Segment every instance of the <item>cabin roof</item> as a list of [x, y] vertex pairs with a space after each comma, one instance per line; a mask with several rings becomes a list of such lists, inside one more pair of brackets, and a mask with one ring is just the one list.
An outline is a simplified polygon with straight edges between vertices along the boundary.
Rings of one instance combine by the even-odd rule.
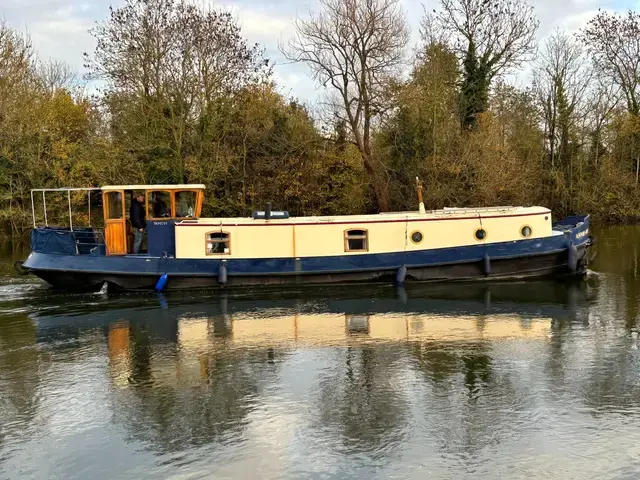
[[423, 214], [417, 211], [403, 212], [393, 212], [363, 215], [325, 216], [301, 217], [292, 217], [285, 219], [273, 219], [267, 220], [248, 217], [222, 218], [201, 218], [197, 220], [187, 220], [185, 224], [215, 225], [278, 224], [302, 224], [333, 223], [348, 224], [409, 221], [437, 220], [451, 218], [482, 218], [503, 217], [551, 214], [550, 210], [545, 207], [533, 206], [531, 207], [496, 207], [474, 208], [451, 208], [428, 211]]
[[182, 190], [195, 189], [203, 190], [206, 188], [204, 184], [164, 184], [160, 185], [111, 185], [102, 187], [102, 191], [127, 190], [171, 190], [178, 189]]

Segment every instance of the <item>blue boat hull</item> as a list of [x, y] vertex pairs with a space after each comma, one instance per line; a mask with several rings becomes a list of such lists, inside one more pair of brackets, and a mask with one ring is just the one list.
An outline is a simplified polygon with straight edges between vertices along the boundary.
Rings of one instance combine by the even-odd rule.
[[221, 261], [212, 259], [179, 259], [167, 257], [85, 255], [63, 255], [33, 251], [24, 264], [24, 268], [56, 287], [64, 289], [94, 289], [106, 282], [121, 289], [153, 289], [162, 275], [167, 274], [166, 289], [172, 289], [298, 284], [324, 284], [348, 282], [417, 282], [478, 281], [561, 276], [584, 273], [588, 264], [591, 242], [588, 217], [571, 217], [556, 225], [565, 231], [558, 235], [537, 239], [408, 252], [320, 257], [269, 259], [229, 259], [224, 262], [224, 282], [221, 282]]

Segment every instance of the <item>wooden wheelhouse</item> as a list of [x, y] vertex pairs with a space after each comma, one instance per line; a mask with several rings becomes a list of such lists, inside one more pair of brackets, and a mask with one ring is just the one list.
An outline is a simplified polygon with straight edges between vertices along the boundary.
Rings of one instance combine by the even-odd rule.
[[167, 236], [173, 236], [175, 222], [192, 219], [198, 219], [201, 214], [205, 186], [201, 184], [188, 184], [186, 185], [136, 185], [106, 186], [102, 187], [106, 250], [108, 255], [124, 255], [132, 253], [133, 232], [129, 216], [131, 202], [134, 201], [134, 195], [143, 194], [145, 198], [144, 205], [147, 222], [147, 242], [150, 253], [152, 243], [162, 238], [163, 242], [158, 244], [159, 248], [167, 243]]

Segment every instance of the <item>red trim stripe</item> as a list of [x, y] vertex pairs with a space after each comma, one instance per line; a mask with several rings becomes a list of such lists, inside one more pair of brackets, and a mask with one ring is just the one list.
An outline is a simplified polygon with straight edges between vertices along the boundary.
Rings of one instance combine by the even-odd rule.
[[464, 220], [480, 219], [484, 220], [498, 218], [507, 218], [533, 216], [544, 215], [551, 213], [550, 211], [544, 212], [504, 215], [480, 217], [479, 216], [469, 217], [434, 218], [420, 219], [404, 219], [382, 220], [357, 221], [319, 222], [297, 223], [281, 223], [277, 220], [273, 221], [279, 223], [225, 223], [221, 224], [217, 223], [192, 223], [176, 224], [176, 226], [188, 226], [225, 227], [248, 226], [246, 227], [265, 226], [310, 226], [333, 225], [354, 225], [384, 223], [426, 222], [437, 221]]

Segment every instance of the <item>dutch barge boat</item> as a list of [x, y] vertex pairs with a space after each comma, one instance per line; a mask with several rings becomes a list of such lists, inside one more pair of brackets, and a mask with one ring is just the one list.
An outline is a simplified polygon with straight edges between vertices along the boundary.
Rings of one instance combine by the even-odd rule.
[[[572, 216], [553, 224], [550, 209], [538, 206], [522, 207], [450, 208], [426, 212], [421, 197], [421, 186], [418, 182], [418, 211], [342, 216], [291, 217], [284, 211], [271, 211], [270, 206], [245, 218], [201, 218], [205, 185], [142, 185], [108, 186], [92, 189], [54, 189], [67, 194], [69, 205], [69, 226], [51, 226], [47, 220], [46, 195], [53, 189], [38, 189], [31, 192], [33, 220], [30, 255], [21, 267], [60, 289], [98, 289], [105, 284], [120, 289], [173, 289], [270, 285], [328, 284], [346, 282], [385, 282], [394, 283], [504, 280], [585, 274], [590, 258], [591, 239], [589, 215]], [[73, 225], [71, 196], [87, 192], [89, 210], [92, 196], [101, 194], [104, 228]], [[132, 230], [127, 205], [135, 194], [143, 194], [147, 220], [146, 251], [134, 255]], [[42, 194], [44, 226], [36, 221], [35, 196]]]

